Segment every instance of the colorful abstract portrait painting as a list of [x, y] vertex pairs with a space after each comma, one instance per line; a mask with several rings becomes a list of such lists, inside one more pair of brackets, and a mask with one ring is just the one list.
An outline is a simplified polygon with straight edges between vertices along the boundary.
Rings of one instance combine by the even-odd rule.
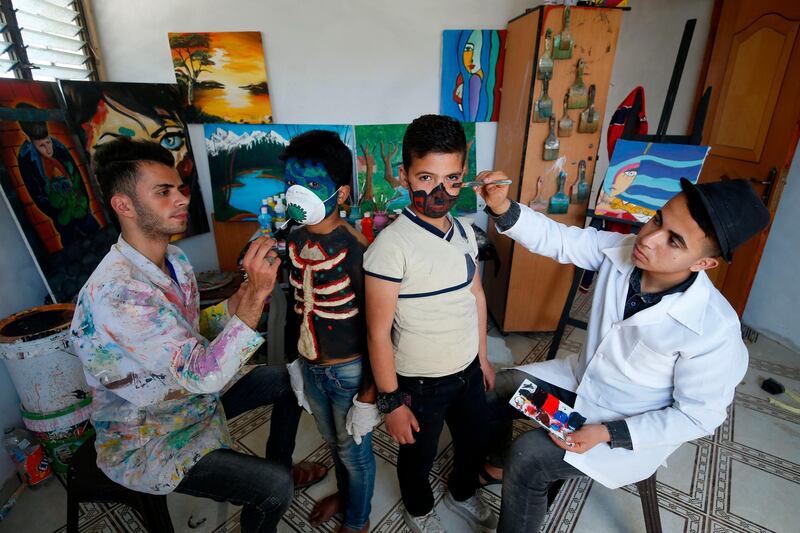
[[[356, 125], [355, 132], [357, 149], [358, 199], [362, 211], [392, 211], [406, 207], [411, 202], [407, 189], [400, 184], [399, 170], [402, 164], [402, 141], [408, 124], [382, 124], [380, 125]], [[467, 144], [467, 153], [465, 181], [474, 179], [476, 164], [475, 123], [463, 123]], [[474, 213], [477, 208], [477, 199], [475, 191], [469, 187], [463, 187], [453, 210], [457, 214], [465, 214]]]
[[0, 178], [4, 196], [42, 274], [52, 298], [56, 301], [69, 301], [77, 292], [116, 239], [117, 234], [104, 211], [100, 197], [87, 169], [86, 158], [64, 118], [63, 111], [59, 109], [54, 83], [19, 80], [2, 80], [0, 84], [0, 155], [4, 172]]
[[505, 53], [506, 30], [444, 30], [443, 35], [442, 72], [440, 113], [465, 122], [479, 122], [498, 121], [499, 113]]
[[86, 151], [91, 158], [97, 146], [121, 137], [149, 140], [157, 143], [171, 152], [175, 160], [175, 167], [185, 184], [190, 198], [189, 213], [189, 224], [186, 233], [174, 239], [178, 239], [210, 231], [189, 140], [186, 120], [182, 110], [180, 92], [177, 86], [173, 84], [62, 81], [60, 85], [67, 107], [68, 115], [80, 137]]
[[279, 159], [280, 154], [294, 137], [311, 130], [323, 130], [336, 132], [343, 142], [354, 152], [354, 133], [352, 125], [301, 125], [279, 124], [246, 125], [230, 124], [205, 124], [204, 128], [211, 180], [215, 221], [240, 221], [257, 219], [263, 199], [285, 192], [284, 162]]
[[685, 178], [693, 183], [697, 182], [705, 159], [710, 149], [706, 146], [649, 143], [634, 141], [618, 140], [615, 146], [612, 158], [605, 176], [595, 209], [595, 214], [632, 221], [645, 223], [674, 196], [681, 191], [679, 178]]
[[186, 98], [188, 121], [204, 123], [215, 122], [248, 123], [255, 124], [272, 122], [272, 116], [261, 32], [209, 32], [205, 33], [169, 33], [169, 41], [176, 79]]

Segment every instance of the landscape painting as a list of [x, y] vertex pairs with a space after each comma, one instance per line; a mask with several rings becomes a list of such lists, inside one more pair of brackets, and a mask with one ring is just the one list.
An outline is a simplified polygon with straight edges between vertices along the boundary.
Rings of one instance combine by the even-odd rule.
[[186, 99], [188, 121], [201, 123], [218, 122], [259, 124], [272, 122], [272, 115], [261, 32], [208, 32], [204, 33], [169, 33], [169, 40], [176, 79]]
[[354, 152], [354, 133], [352, 125], [300, 125], [278, 124], [244, 125], [230, 124], [206, 124], [204, 128], [210, 170], [215, 221], [233, 221], [256, 220], [261, 206], [262, 199], [285, 191], [283, 164], [279, 156], [291, 139], [307, 131], [318, 129], [336, 132], [345, 144]]
[[[358, 194], [358, 201], [361, 205], [361, 211], [372, 211], [376, 209], [381, 210], [392, 211], [403, 208], [411, 202], [407, 189], [400, 184], [399, 169], [402, 164], [402, 142], [407, 124], [355, 125], [355, 132], [357, 148]], [[475, 123], [463, 123], [467, 141], [467, 171], [465, 181], [474, 179], [476, 163]], [[458, 214], [474, 213], [477, 208], [477, 197], [473, 188], [465, 187], [461, 191], [453, 211]]]

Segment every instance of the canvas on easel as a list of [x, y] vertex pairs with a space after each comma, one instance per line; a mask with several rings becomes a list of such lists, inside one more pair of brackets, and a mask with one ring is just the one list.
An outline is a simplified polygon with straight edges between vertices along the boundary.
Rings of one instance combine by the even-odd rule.
[[693, 145], [651, 143], [635, 141], [619, 140], [616, 144], [613, 155], [608, 167], [594, 212], [597, 215], [629, 221], [645, 223], [674, 196], [681, 191], [679, 178], [685, 178], [693, 183], [697, 182], [710, 147]]

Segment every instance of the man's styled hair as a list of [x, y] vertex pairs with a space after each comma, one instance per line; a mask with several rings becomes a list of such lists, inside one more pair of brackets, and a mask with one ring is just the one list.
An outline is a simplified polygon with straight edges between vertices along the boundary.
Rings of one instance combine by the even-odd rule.
[[[32, 141], [42, 140], [48, 137], [49, 133], [46, 122], [40, 121], [20, 121], [19, 126], [23, 133]], [[33, 105], [23, 102], [21, 102], [16, 105], [16, 109], [38, 109]]]
[[124, 194], [135, 199], [135, 192], [136, 182], [139, 176], [140, 165], [147, 162], [158, 163], [173, 167], [175, 163], [172, 153], [155, 142], [143, 140], [134, 140], [122, 137], [96, 147], [92, 160], [93, 170], [101, 189], [107, 209], [113, 216], [114, 220], [118, 223], [117, 216], [110, 204], [111, 198], [116, 194]]
[[465, 133], [461, 123], [450, 117], [430, 114], [421, 116], [412, 121], [407, 128], [403, 138], [402, 155], [403, 165], [407, 171], [413, 160], [424, 157], [430, 153], [439, 153], [446, 154], [457, 153], [462, 156], [462, 161], [466, 160], [467, 153]]
[[708, 251], [708, 255], [716, 257], [721, 255], [721, 248], [711, 219], [706, 208], [703, 204], [702, 199], [696, 194], [685, 194], [687, 199], [688, 207], [691, 216], [699, 226], [706, 236], [710, 241], [710, 246]]
[[302, 162], [317, 162], [323, 165], [334, 183], [338, 186], [352, 185], [353, 175], [353, 157], [351, 151], [335, 132], [324, 130], [311, 130], [293, 138], [280, 155], [279, 159], [284, 162], [289, 159], [294, 158]]

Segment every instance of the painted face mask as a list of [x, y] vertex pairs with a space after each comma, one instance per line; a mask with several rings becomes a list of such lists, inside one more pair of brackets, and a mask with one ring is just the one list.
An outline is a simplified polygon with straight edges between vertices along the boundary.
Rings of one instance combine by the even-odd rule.
[[446, 190], [443, 184], [441, 183], [429, 192], [420, 190], [412, 191], [412, 196], [414, 205], [418, 212], [428, 217], [435, 218], [440, 218], [444, 216], [451, 210], [458, 198], [458, 195], [450, 195]]
[[312, 225], [320, 223], [330, 212], [334, 212], [327, 207], [331, 204], [335, 207], [335, 199], [339, 191], [339, 188], [325, 200], [320, 199], [314, 192], [307, 188], [300, 185], [292, 185], [286, 190], [287, 212], [287, 217], [303, 225]]

